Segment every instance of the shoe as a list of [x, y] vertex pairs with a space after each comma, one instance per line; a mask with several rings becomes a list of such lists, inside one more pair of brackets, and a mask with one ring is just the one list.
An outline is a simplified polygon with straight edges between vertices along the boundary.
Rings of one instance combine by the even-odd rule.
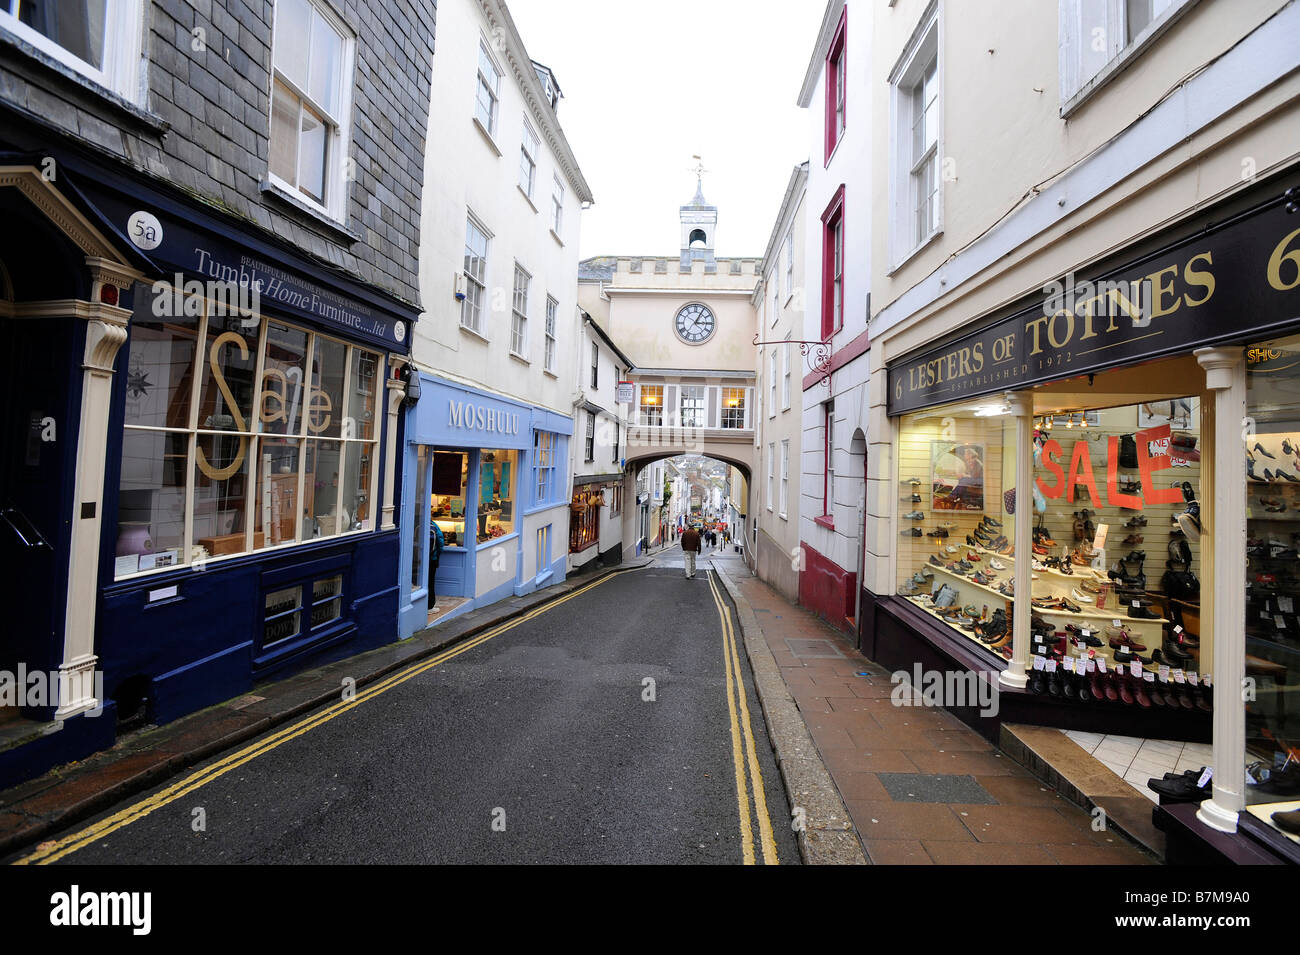
[[1131, 534], [1124, 538], [1122, 544], [1125, 546], [1134, 546], [1143, 543], [1144, 537], [1141, 535], [1135, 534]]
[[904, 530], [901, 532], [901, 536], [910, 537], [924, 537], [922, 529], [918, 527], [913, 527]]
[[994, 528], [1000, 529], [1002, 527], [1002, 523], [995, 519], [986, 516], [983, 522], [988, 525]]
[[917, 509], [907, 514], [903, 515], [903, 518], [907, 520], [925, 520], [925, 514]]
[[1292, 483], [1300, 483], [1300, 479], [1299, 479], [1280, 469], [1276, 469], [1274, 473], [1275, 477]]
[[1135, 516], [1126, 522], [1124, 526], [1132, 528], [1146, 526], [1148, 522], [1147, 517]]
[[1286, 832], [1296, 835], [1300, 835], [1300, 809], [1288, 811], [1281, 811], [1272, 813], [1271, 818], [1272, 822], [1280, 829]]
[[1197, 780], [1186, 777], [1179, 777], [1173, 780], [1157, 779], [1149, 779], [1147, 784], [1150, 789], [1162, 797], [1160, 802], [1183, 803], [1200, 802], [1210, 797], [1212, 793], [1209, 787], [1199, 788], [1196, 784]]
[[927, 533], [926, 536], [938, 539], [941, 538], [948, 538], [949, 534], [948, 531], [938, 528]]
[[911, 503], [921, 503], [923, 499], [919, 493], [913, 493], [911, 496]]
[[1113, 649], [1123, 648], [1131, 652], [1143, 652], [1148, 648], [1133, 639], [1126, 629], [1110, 626], [1104, 632], [1108, 639], [1109, 646]]
[[1274, 455], [1266, 450], [1258, 441], [1254, 446], [1253, 450], [1270, 459], [1276, 459]]
[[1134, 607], [1130, 606], [1127, 611], [1127, 617], [1134, 619], [1141, 619], [1152, 620], [1161, 619], [1159, 615], [1152, 612], [1147, 608], [1142, 606]]

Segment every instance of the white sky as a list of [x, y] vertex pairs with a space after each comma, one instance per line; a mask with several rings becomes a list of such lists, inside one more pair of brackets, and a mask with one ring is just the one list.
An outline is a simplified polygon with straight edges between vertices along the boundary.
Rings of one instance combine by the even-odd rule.
[[694, 196], [693, 153], [703, 156], [705, 197], [718, 208], [717, 253], [722, 256], [762, 256], [793, 166], [809, 158], [808, 116], [795, 104], [825, 6], [822, 0], [661, 0], [650, 5], [624, 0], [506, 0], [530, 56], [553, 69], [563, 91], [558, 117], [596, 200], [581, 220], [581, 257], [609, 254], [676, 255], [679, 249], [678, 207]]

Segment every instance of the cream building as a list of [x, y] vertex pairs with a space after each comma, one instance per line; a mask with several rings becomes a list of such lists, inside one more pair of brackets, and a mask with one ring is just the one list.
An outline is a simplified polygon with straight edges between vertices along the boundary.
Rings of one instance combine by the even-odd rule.
[[[661, 459], [692, 451], [738, 466], [747, 478], [754, 473], [755, 429], [758, 413], [754, 366], [756, 319], [751, 297], [761, 272], [757, 258], [718, 258], [714, 249], [717, 209], [708, 203], [698, 182], [695, 197], [679, 209], [683, 244], [677, 257], [622, 256], [584, 259], [579, 272], [579, 304], [632, 361], [633, 400], [627, 422], [625, 495], [631, 496], [641, 469]], [[624, 550], [630, 554], [643, 535], [652, 546], [662, 538], [657, 519], [625, 509]]]
[[[1096, 731], [1213, 743], [1213, 793], [1202, 804], [1157, 810], [1173, 851], [1204, 860], [1210, 830], [1238, 834], [1215, 851], [1269, 853], [1277, 843], [1266, 792], [1246, 766], [1276, 766], [1277, 740], [1296, 740], [1295, 665], [1280, 649], [1300, 633], [1284, 563], [1291, 533], [1260, 503], [1288, 481], [1269, 471], [1300, 428], [1295, 371], [1300, 193], [1300, 5], [1282, 0], [1104, 2], [1015, 0], [996, 5], [901, 0], [873, 7], [869, 71], [875, 163], [872, 173], [870, 403], [861, 424], [871, 440], [863, 647], [885, 666], [944, 665], [1001, 672], [1002, 706], [1029, 722], [1059, 722]], [[1050, 622], [1131, 630], [1157, 658], [1115, 678], [1116, 653], [1107, 646], [1051, 664], [1085, 669], [1093, 685], [1118, 684], [1123, 698], [1049, 713], [1035, 701], [1050, 680], [1040, 668], [1053, 652], [1033, 641], [1028, 600], [1005, 601], [996, 584], [1046, 599], [1077, 586], [1051, 569], [1030, 571], [1035, 524], [1054, 540], [1039, 559], [1079, 545], [1079, 509], [1089, 510], [1083, 548], [1100, 547], [1113, 578], [1094, 606], [1046, 611]], [[988, 518], [999, 523], [977, 545], [1001, 535], [1016, 554], [985, 588], [930, 566], [966, 603], [1007, 615], [1011, 636], [982, 643], [926, 610], [912, 577], [945, 540], [925, 536], [946, 523], [960, 543]], [[1183, 517], [1195, 497], [1201, 525]]]

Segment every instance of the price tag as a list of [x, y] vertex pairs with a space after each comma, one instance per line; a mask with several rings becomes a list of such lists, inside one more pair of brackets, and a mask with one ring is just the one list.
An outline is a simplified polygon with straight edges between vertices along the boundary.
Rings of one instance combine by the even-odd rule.
[[1286, 622], [1284, 617], [1280, 615], [1274, 615], [1273, 620], [1277, 629], [1282, 630], [1286, 630]]
[[1071, 657], [1068, 657], [1063, 660], [1064, 669], [1071, 672], [1075, 672], [1075, 658]]
[[1131, 606], [1134, 608], [1140, 608], [1141, 605], [1139, 600], [1135, 599], [1131, 601]]
[[1057, 668], [1057, 661], [1053, 659], [1046, 662], [1046, 668], [1047, 672], [1055, 672]]
[[1142, 665], [1141, 660], [1134, 660], [1129, 663], [1131, 675], [1135, 677], [1141, 677], [1142, 673]]
[[1091, 631], [1085, 627], [1081, 632], [1081, 636], [1085, 639], [1091, 635]]
[[1103, 674], [1107, 673], [1107, 660], [1103, 657], [1097, 657], [1097, 667], [1099, 672]]
[[1097, 668], [1097, 662], [1094, 658], [1087, 659], [1086, 671], [1089, 673], [1094, 672]]
[[1113, 620], [1113, 625], [1117, 628], [1122, 628], [1122, 620], [1117, 618]]
[[1265, 609], [1260, 611], [1260, 619], [1267, 620], [1271, 617], [1267, 609]]
[[1211, 674], [1207, 673], [1201, 674], [1201, 679], [1204, 685], [1208, 687], [1212, 687], [1212, 681]]
[[1034, 670], [1041, 671], [1045, 668], [1046, 660], [1042, 655], [1034, 655], [1032, 666]]
[[1291, 597], [1279, 597], [1279, 603], [1280, 609], [1285, 613], [1294, 613], [1293, 605], [1293, 601]]
[[1175, 683], [1181, 684], [1186, 682], [1184, 671], [1181, 669], [1174, 669], [1172, 672], [1172, 676]]
[[1173, 629], [1174, 634], [1180, 634], [1184, 631], [1181, 625], [1176, 625]]
[[1202, 773], [1198, 780], [1197, 785], [1198, 788], [1204, 788], [1210, 781], [1213, 777], [1213, 766], [1207, 766]]
[[1170, 666], [1161, 663], [1158, 670], [1160, 682], [1164, 683], [1169, 682]]
[[1155, 679], [1155, 674], [1150, 672], [1144, 672], [1143, 677], [1144, 681], [1148, 683], [1154, 683]]

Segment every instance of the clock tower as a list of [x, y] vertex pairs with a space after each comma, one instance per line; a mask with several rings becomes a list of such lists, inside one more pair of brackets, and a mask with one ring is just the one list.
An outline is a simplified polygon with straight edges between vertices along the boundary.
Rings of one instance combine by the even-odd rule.
[[681, 227], [681, 244], [680, 271], [689, 272], [694, 261], [705, 262], [705, 273], [714, 273], [717, 269], [715, 254], [715, 233], [717, 221], [717, 207], [709, 204], [702, 193], [702, 168], [697, 168], [697, 190], [692, 200], [679, 208]]

